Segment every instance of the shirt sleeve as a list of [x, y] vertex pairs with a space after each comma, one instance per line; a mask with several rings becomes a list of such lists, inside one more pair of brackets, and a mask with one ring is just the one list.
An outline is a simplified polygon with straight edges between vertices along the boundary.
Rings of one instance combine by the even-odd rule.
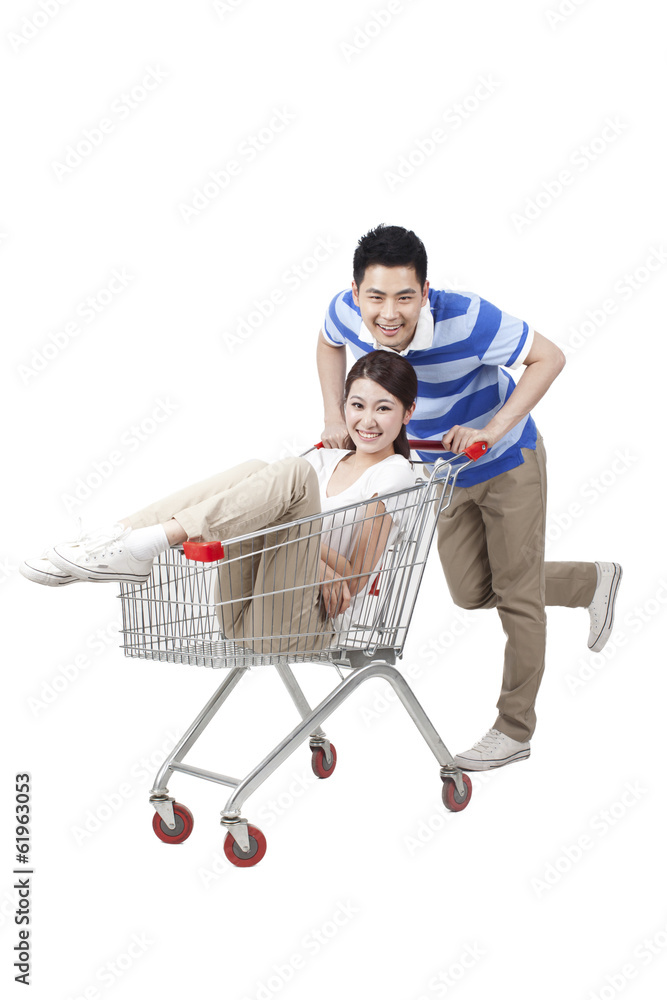
[[313, 467], [317, 475], [321, 497], [326, 491], [326, 487], [335, 463], [333, 461], [334, 455], [342, 456], [346, 453], [337, 449], [313, 448], [303, 456]]
[[323, 469], [323, 456], [319, 453], [325, 449], [312, 449], [303, 456], [313, 467], [318, 475], [318, 480]]
[[350, 451], [343, 449], [314, 448], [307, 453], [303, 457], [312, 465], [316, 472], [320, 491], [320, 498], [323, 508], [328, 498], [326, 494], [330, 478], [338, 464]]
[[[417, 478], [417, 474], [407, 460], [403, 459], [399, 462], [390, 462], [382, 463], [374, 470], [369, 484], [371, 496], [406, 490], [415, 485]], [[390, 497], [383, 501], [387, 512], [392, 514], [402, 505], [400, 497]]]
[[333, 346], [342, 347], [347, 343], [350, 333], [357, 335], [361, 328], [361, 313], [354, 304], [351, 289], [347, 289], [337, 294], [332, 300], [326, 313], [322, 329], [325, 340]]
[[473, 348], [483, 365], [517, 368], [522, 364], [530, 349], [535, 331], [524, 321], [502, 311], [485, 299], [477, 297], [478, 305], [477, 310], [471, 309], [473, 324], [470, 336]]

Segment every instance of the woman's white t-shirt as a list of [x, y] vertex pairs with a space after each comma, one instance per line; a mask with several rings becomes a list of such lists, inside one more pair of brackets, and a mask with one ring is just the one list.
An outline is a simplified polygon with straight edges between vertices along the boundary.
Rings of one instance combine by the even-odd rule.
[[[305, 456], [317, 473], [320, 490], [321, 507], [323, 514], [345, 507], [370, 501], [373, 497], [408, 489], [417, 483], [418, 474], [404, 457], [394, 454], [368, 469], [344, 491], [333, 496], [327, 496], [327, 488], [332, 475], [339, 463], [351, 451], [323, 448], [309, 453]], [[363, 511], [349, 509], [323, 517], [321, 544], [323, 548], [330, 546], [347, 560], [352, 553], [362, 526]], [[372, 573], [365, 586], [356, 594], [348, 611], [336, 620], [336, 630], [345, 629], [365, 616], [366, 596], [373, 583], [374, 578]], [[401, 497], [389, 497], [382, 500], [387, 512], [391, 514], [394, 523], [384, 551], [393, 543], [401, 526], [402, 514]], [[378, 569], [382, 562], [383, 552], [379, 552], [374, 569]]]

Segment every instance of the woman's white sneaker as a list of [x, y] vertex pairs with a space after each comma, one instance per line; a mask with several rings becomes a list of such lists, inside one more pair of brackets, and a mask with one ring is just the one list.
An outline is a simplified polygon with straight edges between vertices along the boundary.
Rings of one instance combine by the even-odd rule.
[[502, 766], [518, 760], [527, 758], [530, 754], [530, 742], [521, 742], [514, 740], [496, 729], [492, 729], [469, 750], [455, 757], [454, 762], [459, 768], [469, 771], [486, 770]]
[[622, 569], [620, 565], [612, 562], [595, 562], [598, 576], [596, 589], [591, 603], [588, 609], [590, 617], [590, 631], [588, 639], [588, 648], [595, 652], [599, 652], [603, 648], [610, 636], [613, 626], [615, 604], [618, 588], [622, 575]]
[[115, 524], [111, 528], [94, 533], [89, 533], [76, 541], [58, 544], [48, 551], [47, 556], [56, 567], [82, 580], [97, 582], [102, 581], [140, 583], [145, 582], [150, 576], [154, 559], [138, 559], [129, 551], [126, 541], [132, 529]]
[[58, 568], [45, 555], [40, 557], [26, 559], [19, 566], [19, 571], [22, 576], [33, 582], [52, 587], [58, 587], [80, 582], [79, 578], [70, 573]]

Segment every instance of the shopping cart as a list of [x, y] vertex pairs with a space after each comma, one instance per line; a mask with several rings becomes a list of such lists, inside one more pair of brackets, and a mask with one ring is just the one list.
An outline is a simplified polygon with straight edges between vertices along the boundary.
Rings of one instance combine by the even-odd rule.
[[[337, 763], [336, 749], [320, 726], [363, 682], [379, 676], [390, 683], [440, 765], [443, 804], [451, 811], [460, 811], [469, 803], [472, 789], [469, 777], [454, 765], [453, 758], [395, 663], [403, 650], [439, 513], [450, 504], [459, 473], [488, 449], [481, 441], [456, 458], [425, 466], [416, 486], [378, 498], [392, 515], [392, 529], [368, 576], [345, 577], [348, 587], [356, 588], [350, 607], [333, 621], [327, 616], [312, 564], [329, 545], [336, 549], [345, 532], [361, 532], [370, 519], [377, 517], [376, 501], [364, 502], [219, 542], [187, 542], [164, 553], [155, 561], [151, 576], [143, 585], [121, 584], [123, 650], [126, 656], [227, 669], [227, 675], [157, 772], [150, 798], [155, 810], [153, 829], [162, 841], [173, 844], [185, 842], [194, 828], [192, 812], [169, 794], [167, 783], [173, 773], [186, 774], [233, 788], [220, 817], [227, 832], [224, 844], [225, 856], [238, 868], [258, 864], [266, 850], [266, 838], [240, 814], [245, 800], [307, 739], [311, 750], [313, 772], [320, 778], [330, 778]], [[302, 720], [245, 778], [237, 779], [183, 761], [248, 669], [264, 665], [274, 666]], [[309, 705], [289, 663], [322, 661], [336, 668], [339, 679], [333, 690], [314, 708]], [[421, 452], [443, 450], [437, 442], [409, 442]]]

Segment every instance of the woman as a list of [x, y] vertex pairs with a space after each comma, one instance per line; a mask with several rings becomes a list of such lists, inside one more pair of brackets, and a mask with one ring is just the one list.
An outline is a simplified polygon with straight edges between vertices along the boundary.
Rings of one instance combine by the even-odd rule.
[[[303, 458], [291, 458], [272, 463], [249, 462], [180, 491], [140, 511], [105, 530], [88, 533], [76, 541], [56, 545], [41, 559], [24, 561], [19, 571], [31, 581], [55, 587], [84, 580], [141, 583], [149, 578], [156, 555], [189, 539], [222, 540], [261, 531], [256, 538], [225, 547], [225, 558], [218, 575], [221, 626], [226, 637], [266, 650], [269, 635], [271, 652], [301, 649], [305, 644], [292, 641], [293, 636], [319, 636], [333, 629], [327, 621], [348, 612], [347, 621], [354, 620], [354, 605], [361, 607], [386, 547], [401, 523], [395, 497], [384, 502], [373, 498], [411, 487], [416, 477], [410, 464], [406, 428], [416, 405], [417, 381], [412, 365], [391, 351], [375, 351], [356, 361], [345, 382], [344, 411], [349, 437], [349, 448], [318, 450]], [[327, 518], [327, 511], [369, 503]], [[288, 529], [279, 526], [303, 519], [303, 523]]]

